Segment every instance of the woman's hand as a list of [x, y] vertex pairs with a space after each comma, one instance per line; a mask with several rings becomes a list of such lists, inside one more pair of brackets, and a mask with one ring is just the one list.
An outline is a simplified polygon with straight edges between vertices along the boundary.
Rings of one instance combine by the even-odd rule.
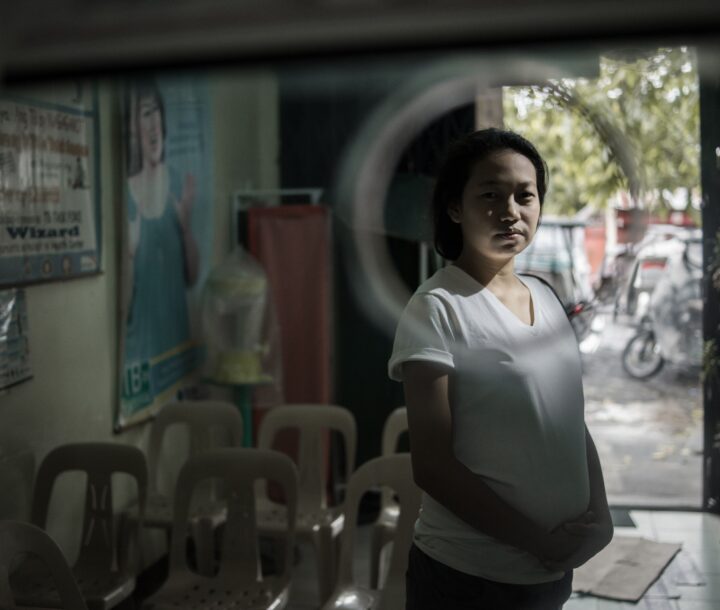
[[552, 531], [544, 534], [540, 536], [531, 552], [537, 556], [543, 564], [556, 563], [564, 560], [568, 557], [576, 553], [581, 544], [581, 540], [576, 536], [567, 531], [565, 527], [571, 523], [578, 524], [587, 522], [593, 518], [591, 514], [585, 513], [571, 522], [564, 523]]
[[613, 526], [609, 517], [604, 519], [597, 519], [592, 511], [588, 511], [578, 519], [563, 524], [550, 535], [558, 545], [555, 549], [550, 549], [548, 554], [541, 555], [540, 559], [547, 568], [554, 571], [567, 571], [581, 566], [606, 546], [612, 538], [613, 532]]

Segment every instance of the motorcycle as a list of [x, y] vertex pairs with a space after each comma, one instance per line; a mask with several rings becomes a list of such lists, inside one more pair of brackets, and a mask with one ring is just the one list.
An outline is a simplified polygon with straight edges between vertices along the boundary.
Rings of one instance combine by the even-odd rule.
[[[642, 307], [638, 329], [625, 346], [622, 356], [622, 365], [627, 374], [636, 379], [647, 379], [658, 373], [666, 362], [687, 368], [700, 370], [702, 354], [702, 260], [701, 239], [692, 238], [682, 239], [678, 247], [668, 248], [661, 275], [646, 299], [647, 307]], [[653, 265], [659, 265], [656, 257]]]

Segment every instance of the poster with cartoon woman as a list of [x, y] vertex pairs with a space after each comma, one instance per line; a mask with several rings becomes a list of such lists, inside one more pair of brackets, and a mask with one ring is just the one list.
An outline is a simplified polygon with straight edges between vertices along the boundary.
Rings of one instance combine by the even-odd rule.
[[126, 156], [127, 171], [122, 266], [121, 390], [116, 425], [120, 429], [143, 420], [193, 381], [192, 376], [200, 364], [201, 352], [195, 331], [200, 287], [207, 272], [212, 238], [211, 159], [208, 86], [196, 79], [160, 81], [144, 79], [128, 83], [125, 96]]

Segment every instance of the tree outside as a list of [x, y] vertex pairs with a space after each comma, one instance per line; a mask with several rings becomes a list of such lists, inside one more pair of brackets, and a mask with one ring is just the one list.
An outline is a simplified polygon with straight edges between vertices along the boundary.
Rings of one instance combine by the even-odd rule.
[[563, 79], [549, 82], [541, 86], [505, 88], [503, 101], [506, 126], [521, 133], [535, 143], [549, 165], [551, 178], [547, 207], [550, 214], [572, 215], [587, 205], [601, 211], [620, 193], [627, 193], [636, 206], [650, 209], [662, 218], [674, 209], [686, 209], [699, 221], [699, 90], [695, 51], [688, 47], [658, 49], [644, 53], [635, 52], [632, 58], [616, 53], [608, 53], [600, 58], [599, 75], [596, 79]]

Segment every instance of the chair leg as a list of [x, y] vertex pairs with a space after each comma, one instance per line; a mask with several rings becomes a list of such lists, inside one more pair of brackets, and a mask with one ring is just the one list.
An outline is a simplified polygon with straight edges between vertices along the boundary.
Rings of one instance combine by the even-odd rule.
[[291, 558], [293, 559], [294, 549], [286, 549], [286, 542], [284, 537], [274, 536], [270, 538], [271, 542], [272, 556], [273, 567], [276, 574], [280, 574], [283, 570], [286, 553], [290, 553]]
[[138, 573], [144, 568], [144, 559], [141, 536], [141, 532], [137, 521], [129, 519], [126, 513], [121, 513], [118, 523], [118, 568], [121, 572]]
[[196, 561], [198, 573], [207, 576], [213, 575], [214, 571], [214, 534], [213, 525], [210, 519], [200, 518], [192, 522], [191, 530], [195, 548]]
[[332, 528], [328, 527], [322, 527], [314, 534], [313, 539], [317, 561], [320, 603], [323, 604], [328, 600], [332, 593], [335, 585], [335, 564], [336, 552], [335, 550], [336, 542], [333, 537]]
[[370, 558], [370, 589], [377, 589], [379, 581], [380, 555], [382, 550], [384, 539], [384, 530], [383, 526], [379, 524], [375, 524], [372, 528]]

